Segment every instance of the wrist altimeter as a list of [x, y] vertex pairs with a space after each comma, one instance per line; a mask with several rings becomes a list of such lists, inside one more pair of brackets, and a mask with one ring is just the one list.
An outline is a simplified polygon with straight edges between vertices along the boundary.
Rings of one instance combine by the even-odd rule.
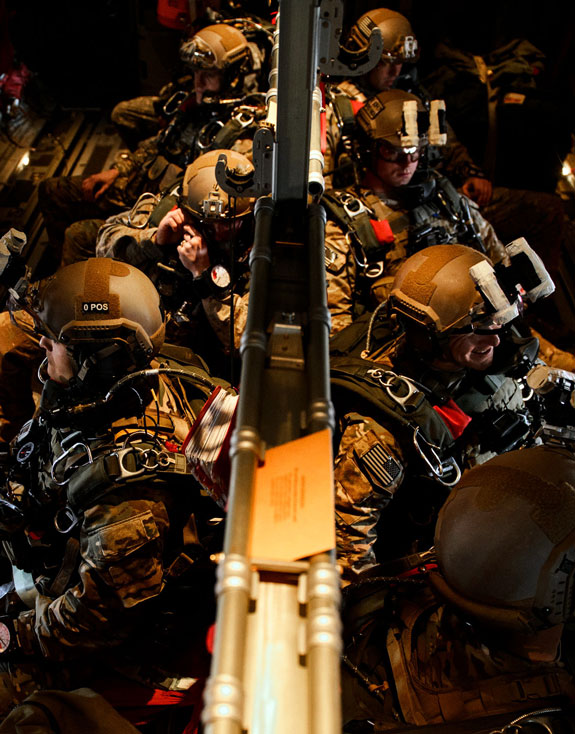
[[231, 283], [231, 278], [228, 270], [221, 263], [210, 266], [199, 275], [193, 279], [193, 284], [194, 290], [198, 298], [203, 299], [210, 296], [221, 296], [227, 292]]

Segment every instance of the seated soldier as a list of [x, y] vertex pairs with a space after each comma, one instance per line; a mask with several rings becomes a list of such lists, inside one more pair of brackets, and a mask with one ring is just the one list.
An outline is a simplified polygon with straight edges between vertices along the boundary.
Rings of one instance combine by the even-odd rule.
[[265, 63], [273, 42], [265, 20], [252, 18], [233, 18], [225, 23], [241, 31], [248, 42], [251, 56], [250, 72], [244, 76], [234, 75], [220, 84], [219, 74], [206, 69], [202, 74], [190, 75], [189, 60], [193, 60], [194, 50], [193, 43], [189, 37], [180, 43], [179, 54], [183, 67], [176, 79], [162, 87], [157, 95], [136, 97], [118, 102], [111, 111], [111, 119], [118, 129], [123, 139], [132, 151], [136, 148], [139, 141], [154, 135], [169, 122], [169, 118], [175, 111], [176, 105], [192, 91], [197, 106], [213, 98], [214, 92], [218, 92], [221, 86], [228, 90], [229, 96], [238, 96], [260, 91], [264, 86]]
[[99, 231], [96, 246], [96, 254], [129, 262], [147, 273], [159, 290], [168, 318], [167, 325], [169, 341], [187, 344], [199, 352], [210, 365], [212, 371], [226, 370], [226, 354], [234, 358], [247, 317], [249, 275], [247, 262], [253, 235], [253, 198], [231, 198], [220, 188], [215, 175], [215, 164], [222, 153], [226, 155], [228, 167], [239, 177], [248, 177], [253, 170], [253, 164], [242, 154], [227, 150], [215, 150], [200, 156], [187, 168], [182, 183], [163, 197], [142, 197], [131, 210], [109, 218]]
[[138, 706], [155, 697], [165, 703], [199, 705], [202, 685], [210, 664], [204, 637], [214, 615], [212, 551], [220, 549], [216, 520], [222, 512], [194, 480], [180, 449], [214, 382], [201, 368], [169, 362], [161, 355], [165, 329], [158, 293], [149, 279], [133, 266], [105, 258], [94, 258], [66, 267], [19, 298], [32, 320], [46, 357], [42, 370], [45, 380], [39, 411], [15, 439], [5, 460], [0, 510], [4, 557], [13, 565], [17, 591], [3, 597], [3, 615], [0, 621], [2, 678], [0, 709], [4, 714], [34, 689], [91, 687], [114, 702], [120, 699]]
[[[485, 158], [473, 156], [452, 128], [452, 111], [457, 120], [466, 104], [451, 111], [449, 89], [450, 77], [458, 74], [461, 67], [450, 58], [449, 78], [442, 88], [441, 84], [432, 85], [429, 90], [419, 82], [416, 63], [419, 57], [419, 44], [409, 20], [401, 14], [386, 8], [375, 8], [364, 13], [351, 29], [346, 44], [352, 51], [367, 46], [372, 27], [378, 26], [385, 42], [381, 62], [371, 71], [355, 80], [345, 80], [330, 90], [332, 102], [327, 108], [328, 149], [325, 154], [327, 170], [334, 169], [334, 187], [346, 186], [351, 181], [350, 140], [353, 136], [353, 119], [366, 100], [382, 91], [396, 88], [415, 94], [429, 107], [433, 96], [447, 99], [447, 117], [446, 121], [447, 143], [440, 148], [430, 147], [429, 156], [431, 164], [445, 174], [461, 191], [478, 205], [484, 218], [490, 222], [501, 239], [506, 242], [524, 236], [539, 254], [552, 278], [557, 282], [561, 247], [573, 241], [575, 231], [566, 217], [563, 204], [557, 195], [544, 191], [495, 183], [482, 168]], [[572, 334], [557, 324], [557, 307], [553, 298], [544, 303], [545, 312], [541, 317], [553, 341], [564, 339], [566, 344], [572, 344]], [[476, 81], [488, 71], [479, 71], [471, 55], [466, 60], [472, 71], [472, 81]], [[480, 85], [479, 97], [487, 110], [487, 94], [484, 83]], [[508, 79], [503, 65], [491, 67]], [[523, 63], [531, 75], [535, 73], [528, 63]], [[507, 104], [507, 109], [519, 108], [523, 105]], [[470, 85], [460, 87], [465, 97]]]
[[572, 447], [555, 443], [509, 452], [467, 472], [451, 493], [440, 512], [435, 531], [435, 546], [414, 570], [394, 578], [369, 579], [347, 588], [344, 600], [344, 653], [342, 675], [344, 732], [366, 731], [370, 721], [370, 731], [436, 729], [444, 734], [467, 732], [510, 732], [572, 734], [575, 730], [575, 685], [571, 643], [575, 608], [573, 592], [575, 557], [575, 464]]
[[[484, 251], [495, 261], [501, 259], [503, 246], [491, 224], [487, 222], [470, 199], [456, 191], [448, 179], [426, 165], [426, 158], [431, 142], [437, 142], [440, 120], [430, 117], [428, 130], [427, 116], [421, 101], [410, 93], [391, 89], [372, 98], [357, 115], [358, 170], [361, 177], [360, 186], [338, 191], [327, 191], [322, 200], [330, 215], [326, 230], [326, 251], [328, 298], [334, 332], [348, 324], [366, 308], [370, 309], [387, 298], [391, 281], [400, 264], [409, 254], [427, 245], [459, 242]], [[564, 351], [555, 344], [556, 331], [541, 321], [541, 313], [548, 313], [551, 299], [531, 305], [527, 315], [529, 322], [544, 333], [533, 332], [539, 340], [542, 356], [549, 364], [565, 369], [575, 369], [575, 359], [571, 349]], [[418, 111], [413, 135], [406, 134], [408, 122], [410, 105]]]
[[[356, 52], [367, 47], [372, 29], [376, 27], [381, 31], [384, 46], [381, 59], [373, 69], [359, 77], [344, 80], [328, 88], [328, 98], [330, 102], [326, 110], [327, 130], [326, 171], [334, 170], [334, 185], [343, 186], [345, 179], [350, 177], [349, 137], [353, 135], [354, 117], [366, 101], [380, 92], [396, 88], [413, 93], [428, 105], [432, 97], [417, 81], [416, 63], [419, 57], [419, 43], [409, 20], [402, 14], [387, 8], [375, 8], [364, 13], [351, 28], [344, 46]], [[491, 193], [491, 185], [464, 147], [459, 141], [450, 125], [446, 122], [447, 143], [440, 150], [432, 150], [436, 164], [440, 158], [449, 178], [462, 185], [462, 192], [481, 205], [486, 204]]]
[[542, 421], [540, 402], [525, 398], [524, 377], [538, 361], [538, 339], [521, 336], [517, 329], [522, 305], [518, 284], [525, 283], [526, 298], [536, 299], [552, 292], [553, 286], [539, 258], [525, 243], [508, 245], [508, 258], [494, 267], [485, 255], [464, 245], [438, 245], [427, 248], [409, 257], [397, 271], [389, 298], [391, 321], [371, 319], [367, 332], [360, 321], [332, 337], [331, 352], [333, 398], [338, 420], [335, 457], [336, 523], [339, 559], [347, 581], [380, 561], [405, 555], [429, 544], [437, 512], [463, 470], [499, 454], [534, 442]]
[[[107, 256], [126, 261], [144, 271], [153, 281], [160, 293], [163, 308], [167, 316], [168, 342], [192, 347], [209, 364], [212, 372], [235, 382], [237, 362], [237, 351], [247, 315], [249, 276], [247, 260], [253, 231], [253, 200], [248, 198], [229, 199], [215, 181], [215, 164], [220, 154], [224, 152], [237, 175], [248, 175], [254, 167], [244, 155], [230, 151], [217, 150], [203, 155], [187, 168], [184, 180], [162, 196], [142, 196], [132, 209], [108, 219], [98, 231], [98, 239], [91, 243], [99, 256]], [[8, 311], [0, 314], [0, 440], [10, 441], [35, 409], [30, 385], [36, 386], [34, 375], [44, 355], [34, 338], [12, 324]]]
[[[76, 176], [45, 179], [39, 185], [39, 202], [50, 241], [54, 263], [65, 265], [93, 255], [94, 235], [104, 219], [133, 205], [142, 193], [158, 193], [171, 186], [183, 172], [183, 168], [203, 152], [215, 148], [231, 148], [247, 152], [251, 151], [251, 142], [259, 117], [266, 113], [261, 95], [246, 97], [243, 91], [243, 80], [251, 70], [251, 52], [247, 41], [241, 31], [224, 23], [202, 28], [188, 43], [188, 63], [192, 67], [200, 103], [196, 103], [196, 91], [180, 106], [170, 125], [156, 136], [141, 143], [133, 153], [120, 151], [111, 169], [84, 178]], [[232, 92], [232, 99], [226, 98]]]
[[415, 96], [400, 90], [380, 92], [364, 106], [357, 116], [358, 130], [357, 134], [360, 184], [357, 188], [326, 192], [323, 201], [330, 215], [326, 230], [326, 248], [328, 299], [334, 332], [348, 325], [362, 310], [386, 299], [395, 273], [405, 258], [417, 250], [433, 244], [464, 243], [486, 252], [495, 262], [503, 256], [503, 246], [493, 229], [467, 197], [458, 193], [449, 180], [425, 166], [425, 154], [429, 143], [441, 135], [438, 118], [429, 117], [421, 101]]

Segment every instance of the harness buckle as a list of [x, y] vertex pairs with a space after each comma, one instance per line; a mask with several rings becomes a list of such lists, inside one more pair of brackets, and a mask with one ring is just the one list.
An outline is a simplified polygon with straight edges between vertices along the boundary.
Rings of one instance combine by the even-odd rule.
[[391, 398], [406, 412], [410, 412], [417, 408], [424, 396], [420, 389], [415, 385], [411, 379], [388, 370], [384, 370], [380, 368], [368, 369], [367, 374], [377, 381], [387, 394]]
[[338, 197], [347, 215], [352, 219], [363, 214], [370, 214], [371, 212], [369, 208], [358, 198], [354, 197], [347, 193], [343, 193]]
[[[454, 458], [451, 455], [442, 461], [435, 449], [439, 448], [432, 444], [420, 433], [419, 426], [414, 427], [413, 443], [417, 451], [435, 478], [442, 484], [448, 487], [452, 487], [457, 484], [461, 477], [461, 470]], [[451, 472], [455, 475], [449, 478]]]
[[233, 120], [238, 123], [241, 128], [246, 128], [250, 126], [254, 123], [255, 119], [255, 112], [254, 108], [245, 105], [237, 108], [236, 112], [233, 117]]
[[[115, 481], [123, 481], [140, 475], [149, 470], [145, 462], [140, 462], [140, 455], [145, 455], [148, 450], [138, 449], [132, 446], [112, 452], [110, 455], [116, 457], [118, 464], [119, 476], [115, 477]], [[132, 456], [136, 467], [136, 469], [129, 469], [125, 460], [127, 456]]]

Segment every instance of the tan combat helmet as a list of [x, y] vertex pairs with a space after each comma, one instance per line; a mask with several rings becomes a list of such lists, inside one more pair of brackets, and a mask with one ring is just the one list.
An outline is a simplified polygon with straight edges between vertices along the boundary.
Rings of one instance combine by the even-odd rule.
[[575, 608], [575, 459], [571, 450], [560, 446], [541, 445], [535, 447], [507, 452], [467, 472], [453, 490], [440, 512], [435, 533], [435, 547], [440, 573], [430, 577], [436, 588], [460, 610], [490, 626], [532, 633], [573, 619]]
[[180, 202], [180, 206], [191, 214], [197, 220], [201, 222], [212, 220], [244, 217], [253, 211], [254, 199], [247, 197], [230, 198], [228, 194], [223, 190], [216, 180], [215, 167], [221, 154], [225, 154], [227, 159], [227, 167], [234, 170], [235, 177], [248, 179], [254, 169], [253, 165], [246, 156], [234, 151], [217, 149], [201, 155], [191, 164], [187, 167], [185, 172]]
[[245, 75], [253, 71], [253, 59], [247, 39], [241, 31], [225, 22], [204, 27], [189, 40], [182, 44], [180, 48], [180, 58], [193, 69], [221, 71], [223, 75], [222, 93], [241, 91]]
[[108, 258], [91, 258], [62, 268], [38, 286], [33, 286], [27, 301], [27, 311], [33, 318], [36, 332], [64, 344], [78, 367], [80, 380], [96, 380], [104, 371], [107, 378], [118, 378], [127, 373], [146, 367], [162, 346], [165, 333], [165, 325], [158, 292], [148, 277], [134, 266]]
[[400, 90], [395, 89], [382, 91], [367, 101], [357, 114], [357, 124], [371, 142], [385, 142], [394, 147], [403, 149], [421, 147], [428, 142], [427, 135], [429, 124], [429, 118], [428, 113], [422, 101], [416, 95]]
[[390, 296], [390, 307], [403, 323], [411, 323], [438, 334], [442, 334], [453, 329], [469, 327], [485, 318], [483, 298], [469, 272], [471, 267], [482, 261], [490, 262], [487, 256], [469, 247], [457, 244], [431, 246], [415, 253], [402, 264], [395, 277]]
[[378, 27], [381, 31], [384, 43], [383, 47], [382, 60], [392, 63], [414, 62], [418, 60], [419, 52], [418, 43], [410, 23], [406, 17], [399, 13], [386, 8], [378, 8], [369, 11], [362, 15], [352, 28], [349, 35], [348, 44], [361, 48], [367, 45], [373, 28]]
[[444, 145], [447, 139], [446, 134], [445, 105], [443, 100], [432, 100], [428, 110], [420, 98], [413, 94], [397, 89], [383, 90], [367, 101], [357, 114], [357, 124], [367, 140], [366, 145], [371, 148], [382, 143], [405, 152], [411, 152], [429, 145]]

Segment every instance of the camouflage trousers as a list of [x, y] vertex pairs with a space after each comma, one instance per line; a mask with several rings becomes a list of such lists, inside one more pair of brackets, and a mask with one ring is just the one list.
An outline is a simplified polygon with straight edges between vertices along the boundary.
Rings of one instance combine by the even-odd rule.
[[134, 149], [139, 141], [157, 134], [160, 126], [159, 118], [157, 109], [162, 100], [159, 96], [142, 96], [131, 99], [124, 100], [116, 104], [111, 113], [111, 119], [129, 148]]
[[65, 231], [64, 240], [62, 251], [60, 266], [62, 267], [95, 256], [96, 243], [99, 230], [106, 220], [102, 219], [87, 219], [72, 223]]
[[128, 209], [133, 203], [124, 188], [115, 184], [94, 201], [87, 201], [84, 197], [82, 186], [83, 178], [77, 176], [47, 178], [38, 185], [38, 203], [43, 216], [52, 251], [52, 257], [58, 264], [61, 259], [65, 241], [66, 230], [72, 223], [87, 220], [104, 220], [111, 215]]
[[1, 663], [0, 668], [0, 718], [6, 716], [14, 707], [18, 705], [34, 692], [42, 688], [59, 688], [71, 686], [71, 681], [66, 679], [65, 668], [62, 668], [62, 675], [54, 676], [33, 663], [25, 663], [17, 665], [10, 663]]
[[54, 731], [52, 723], [56, 721], [60, 731], [69, 734], [110, 734], [137, 734], [138, 730], [126, 720], [101, 696], [88, 688], [80, 688], [69, 692], [56, 690], [37, 691], [27, 698], [3, 720], [0, 726], [0, 734], [18, 734], [24, 731], [40, 734]]

